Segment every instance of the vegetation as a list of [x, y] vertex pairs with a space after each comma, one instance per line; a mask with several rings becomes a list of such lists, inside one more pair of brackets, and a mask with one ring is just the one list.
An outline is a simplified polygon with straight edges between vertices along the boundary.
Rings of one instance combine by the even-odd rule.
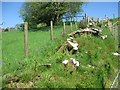
[[[3, 63], [2, 61], [3, 69], [3, 87], [17, 87], [15, 86], [21, 83], [25, 84], [29, 83], [29, 81], [33, 82], [33, 86], [29, 86], [32, 87], [39, 88], [109, 88], [116, 74], [113, 72], [117, 72], [118, 62], [117, 63], [118, 58], [114, 56], [110, 53], [115, 52], [116, 48], [116, 43], [111, 34], [108, 28], [103, 28], [102, 35], [107, 34], [108, 38], [104, 40], [103, 40], [99, 37], [89, 35], [87, 36], [84, 34], [79, 37], [76, 38], [79, 44], [79, 49], [77, 53], [76, 54], [66, 55], [62, 53], [57, 53], [56, 48], [58, 48], [58, 46], [62, 45], [67, 38], [67, 36], [63, 37], [61, 36], [63, 27], [59, 26], [55, 27], [54, 28], [54, 33], [55, 37], [54, 41], [51, 41], [49, 35], [49, 27], [41, 28], [43, 29], [35, 32], [31, 31], [30, 31], [28, 36], [29, 48], [29, 54], [28, 58], [24, 58], [24, 33], [21, 31], [19, 31], [3, 32]], [[61, 62], [66, 59], [70, 59], [68, 58], [74, 58], [80, 62], [80, 67], [76, 70], [75, 70], [71, 67], [70, 66], [66, 68], [64, 66]], [[43, 64], [50, 64], [48, 63], [52, 64], [50, 68], [43, 66], [40, 65]], [[66, 26], [66, 30], [69, 34], [70, 26]], [[26, 87], [22, 85], [18, 87]], [[11, 81], [13, 82], [8, 82]]]
[[7, 27], [4, 31], [7, 32], [5, 31], [9, 31], [9, 29]]
[[77, 26], [80, 28], [85, 29], [87, 26], [88, 25], [87, 22], [80, 21], [79, 25]]
[[19, 12], [20, 13], [22, 18], [24, 19], [22, 20], [29, 22], [29, 23], [32, 29], [32, 26], [35, 26], [35, 28], [38, 24], [43, 23], [47, 24], [47, 26], [50, 26], [50, 21], [52, 20], [54, 25], [56, 25], [60, 24], [61, 21], [63, 16], [65, 16], [69, 18], [71, 18], [77, 14], [78, 13], [82, 11], [81, 7], [83, 3], [81, 2], [76, 2], [72, 3], [68, 2], [33, 2], [35, 3], [31, 2], [25, 2]]
[[97, 22], [97, 25], [98, 27], [102, 27], [102, 23], [101, 22]]

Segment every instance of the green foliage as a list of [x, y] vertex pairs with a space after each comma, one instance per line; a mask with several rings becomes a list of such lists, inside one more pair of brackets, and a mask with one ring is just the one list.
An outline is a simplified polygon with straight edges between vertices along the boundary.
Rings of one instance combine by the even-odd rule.
[[57, 56], [55, 60], [56, 60], [56, 63], [62, 63], [64, 56], [64, 54], [63, 53], [59, 53], [55, 55]]
[[52, 20], [54, 25], [60, 24], [61, 23], [61, 19], [63, 15], [68, 16], [67, 14], [71, 15], [70, 16], [74, 15], [73, 16], [79, 12], [81, 12], [81, 7], [83, 3], [81, 2], [76, 3], [76, 2], [71, 3], [69, 2], [25, 2], [21, 8], [19, 12], [24, 21], [28, 21], [26, 22], [33, 23], [29, 25], [34, 25], [32, 24], [36, 25], [40, 23], [46, 23], [48, 27], [49, 25], [50, 27], [50, 21]]
[[8, 29], [7, 27], [4, 31], [6, 32], [10, 30]]
[[45, 23], [41, 23], [37, 25], [37, 28], [44, 27], [47, 25]]
[[20, 24], [16, 24], [15, 27], [16, 29], [20, 29], [23, 30], [24, 28], [24, 24], [22, 23]]
[[98, 22], [97, 21], [97, 26], [100, 27], [102, 27], [102, 23]]
[[83, 29], [87, 27], [87, 22], [83, 22], [81, 20], [78, 26], [78, 27]]
[[[55, 40], [51, 42], [49, 35], [49, 28], [41, 28], [45, 30], [40, 30], [36, 32], [29, 32], [29, 38], [28, 36], [29, 46], [29, 54], [28, 58], [24, 58], [24, 33], [21, 31], [19, 31], [3, 32], [3, 62], [2, 66], [3, 72], [2, 77], [4, 78], [3, 81], [3, 87], [5, 87], [8, 83], [7, 84], [8, 79], [5, 77], [13, 77], [17, 76], [19, 78], [20, 82], [26, 83], [30, 81], [33, 82], [34, 78], [36, 81], [36, 83], [34, 87], [41, 88], [109, 88], [116, 74], [111, 72], [115, 72], [117, 71], [118, 63], [119, 62], [115, 61], [119, 59], [111, 54], [111, 53], [115, 51], [115, 44], [116, 44], [111, 34], [108, 29], [103, 28], [103, 29], [102, 33], [108, 35], [107, 39], [103, 40], [99, 37], [91, 36], [87, 36], [87, 38], [84, 34], [77, 38], [75, 39], [78, 41], [79, 45], [79, 49], [77, 53], [72, 55], [66, 55], [62, 53], [57, 53], [56, 49], [59, 45], [63, 45], [66, 40], [66, 37], [61, 37], [61, 30], [64, 28], [59, 26], [60, 27], [54, 27], [54, 34]], [[64, 59], [68, 59], [68, 61], [71, 57], [74, 58], [80, 62], [80, 66], [75, 71], [70, 65], [66, 67], [61, 63]], [[52, 64], [50, 68], [43, 66], [40, 65], [43, 64], [50, 64], [48, 63]], [[66, 26], [66, 27], [69, 31], [70, 26]], [[36, 69], [35, 67], [36, 64]]]

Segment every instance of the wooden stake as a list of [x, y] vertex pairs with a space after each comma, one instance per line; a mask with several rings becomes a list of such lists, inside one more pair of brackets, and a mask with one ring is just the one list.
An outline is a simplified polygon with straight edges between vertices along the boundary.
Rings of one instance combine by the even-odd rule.
[[76, 17], [76, 23], [77, 21], [77, 15]]
[[85, 12], [85, 22], [87, 19], [87, 14]]
[[50, 21], [51, 27], [50, 32], [50, 36], [51, 40], [55, 39], [53, 37], [53, 21]]
[[70, 22], [71, 32], [72, 30], [72, 22]]
[[94, 17], [92, 17], [92, 21], [94, 21]]
[[77, 22], [75, 22], [75, 26], [76, 30], [78, 29], [77, 26]]
[[76, 23], [75, 21], [76, 31], [78, 29], [77, 24], [77, 15], [76, 18]]
[[28, 23], [26, 21], [24, 24], [24, 52], [26, 58], [28, 55]]
[[64, 28], [63, 26], [63, 34], [65, 34], [66, 30], [65, 25], [65, 21], [63, 24]]
[[100, 23], [100, 18], [98, 18], [97, 21], [98, 22]]
[[105, 20], [107, 20], [107, 16], [105, 14]]
[[115, 14], [113, 14], [113, 18], [115, 18]]
[[87, 23], [89, 23], [90, 19], [89, 15], [88, 17], [87, 15]]

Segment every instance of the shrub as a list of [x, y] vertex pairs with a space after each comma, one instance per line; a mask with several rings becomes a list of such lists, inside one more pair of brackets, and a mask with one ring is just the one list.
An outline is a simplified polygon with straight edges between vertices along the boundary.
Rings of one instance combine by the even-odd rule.
[[70, 25], [70, 22], [72, 22], [72, 24], [75, 24], [75, 21], [66, 21], [65, 23], [66, 25]]
[[78, 27], [83, 29], [87, 27], [87, 22], [80, 22], [78, 26]]
[[7, 27], [4, 31], [7, 32], [5, 31], [9, 31], [9, 29]]
[[102, 25], [102, 24], [98, 22], [97, 25], [99, 27], [103, 26]]
[[37, 25], [37, 28], [44, 27], [47, 25], [45, 23], [41, 23]]

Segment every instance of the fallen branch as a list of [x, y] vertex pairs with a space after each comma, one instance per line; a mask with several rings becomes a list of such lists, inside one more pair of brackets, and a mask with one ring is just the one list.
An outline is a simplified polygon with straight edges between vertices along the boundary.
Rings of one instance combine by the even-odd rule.
[[74, 50], [78, 50], [78, 43], [74, 43], [70, 41], [66, 41], [73, 47]]
[[93, 28], [84, 28], [86, 29], [81, 29], [73, 32], [69, 34], [68, 35], [68, 36], [72, 36], [75, 37], [75, 35], [81, 36], [80, 35], [80, 33], [91, 33], [95, 35], [99, 35], [99, 32], [100, 34], [102, 30], [97, 29]]
[[39, 66], [51, 67], [51, 64], [40, 64]]

